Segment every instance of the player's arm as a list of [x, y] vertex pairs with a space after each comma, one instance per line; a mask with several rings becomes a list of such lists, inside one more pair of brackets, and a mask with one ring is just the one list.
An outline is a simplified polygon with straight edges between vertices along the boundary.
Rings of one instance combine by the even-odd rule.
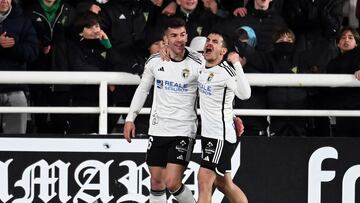
[[134, 121], [139, 113], [145, 102], [149, 92], [154, 80], [154, 75], [153, 77], [152, 69], [150, 65], [146, 65], [145, 68], [141, 81], [135, 92], [135, 93], [131, 102], [130, 108], [126, 118], [124, 127], [124, 131], [123, 131], [125, 139], [130, 143], [131, 142], [131, 138], [135, 137], [135, 126]]
[[235, 52], [231, 52], [230, 54], [229, 52], [228, 60], [232, 63], [235, 68], [236, 72], [236, 76], [231, 78], [227, 81], [227, 87], [233, 91], [237, 97], [243, 100], [250, 98], [251, 94], [251, 90], [250, 85], [245, 75], [241, 64], [241, 60], [240, 56], [236, 53]]

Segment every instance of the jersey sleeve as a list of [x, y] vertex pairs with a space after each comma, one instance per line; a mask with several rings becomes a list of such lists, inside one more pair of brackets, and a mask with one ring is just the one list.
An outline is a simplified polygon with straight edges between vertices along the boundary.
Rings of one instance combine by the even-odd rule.
[[153, 71], [154, 63], [151, 63], [151, 61], [145, 65], [145, 69], [140, 83], [136, 90], [132, 100], [131, 103], [130, 107], [129, 112], [126, 118], [126, 121], [130, 121], [133, 122], [136, 118], [144, 104], [149, 93], [150, 89], [153, 84], [154, 80], [154, 76]]
[[242, 66], [240, 63], [241, 62], [238, 62], [234, 64], [234, 66], [236, 71], [236, 75], [235, 77], [231, 77], [226, 83], [226, 86], [234, 92], [237, 97], [243, 100], [250, 98], [251, 94], [251, 90], [250, 85], [246, 77], [245, 76]]

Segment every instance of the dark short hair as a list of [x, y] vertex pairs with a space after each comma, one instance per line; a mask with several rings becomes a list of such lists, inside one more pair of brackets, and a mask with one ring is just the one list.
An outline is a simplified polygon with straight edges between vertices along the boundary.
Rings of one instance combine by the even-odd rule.
[[210, 32], [209, 35], [211, 34], [215, 34], [221, 36], [223, 39], [223, 47], [228, 49], [228, 52], [232, 51], [232, 45], [231, 38], [226, 34], [222, 32], [217, 30], [214, 30]]
[[74, 30], [76, 33], [80, 33], [82, 32], [84, 28], [89, 28], [95, 25], [100, 23], [100, 18], [97, 14], [90, 11], [87, 11], [81, 14], [81, 15], [77, 17], [74, 23]]
[[360, 36], [356, 29], [350, 26], [345, 26], [347, 27], [343, 27], [340, 31], [336, 41], [338, 44], [343, 34], [348, 31], [351, 32], [354, 36], [356, 43], [357, 44], [359, 45], [360, 41]]
[[175, 28], [186, 27], [186, 23], [183, 19], [179, 18], [172, 18], [168, 19], [165, 23], [164, 28], [164, 32], [170, 28]]

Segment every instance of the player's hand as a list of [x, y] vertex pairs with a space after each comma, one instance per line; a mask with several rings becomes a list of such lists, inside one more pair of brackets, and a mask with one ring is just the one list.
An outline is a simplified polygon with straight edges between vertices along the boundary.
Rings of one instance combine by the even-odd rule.
[[171, 60], [170, 55], [170, 49], [166, 44], [162, 49], [161, 47], [159, 54], [160, 52], [160, 56], [163, 61], [169, 61]]
[[355, 72], [354, 75], [357, 80], [360, 80], [360, 70], [359, 70]]
[[227, 60], [228, 61], [232, 63], [233, 65], [238, 62], [240, 62], [243, 67], [246, 63], [247, 62], [246, 58], [244, 58], [240, 57], [238, 53], [234, 52], [230, 52], [228, 55]]
[[233, 119], [235, 126], [236, 135], [239, 137], [244, 133], [244, 126], [242, 120], [238, 117], [234, 117]]
[[125, 139], [130, 143], [131, 143], [131, 139], [135, 137], [135, 126], [134, 122], [127, 121], [126, 123], [125, 121], [124, 127], [124, 131], [123, 131]]
[[240, 62], [240, 58], [239, 54], [238, 54], [235, 52], [230, 52], [228, 55], [227, 60], [233, 64], [237, 63], [235, 62]]
[[247, 15], [247, 9], [244, 7], [240, 7], [238, 8], [233, 11], [233, 15], [235, 16], [244, 17]]

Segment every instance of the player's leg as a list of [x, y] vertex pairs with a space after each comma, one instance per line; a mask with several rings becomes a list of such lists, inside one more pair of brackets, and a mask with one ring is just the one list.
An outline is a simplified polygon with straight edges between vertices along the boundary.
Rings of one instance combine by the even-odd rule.
[[150, 166], [149, 168], [150, 174], [150, 189], [151, 187], [150, 195], [150, 199], [149, 197], [150, 203], [165, 203], [167, 200], [166, 194], [165, 175], [165, 168], [163, 167]]
[[214, 171], [207, 168], [200, 167], [198, 174], [198, 198], [198, 203], [210, 203], [212, 198], [212, 191], [214, 182], [216, 178], [216, 174]]
[[227, 197], [230, 203], [248, 203], [247, 197], [246, 196], [242, 190], [233, 182], [231, 177], [231, 173], [226, 173], [224, 174], [226, 175], [222, 176], [217, 175], [215, 182], [216, 187]]
[[248, 201], [245, 194], [244, 193], [233, 181], [231, 175], [231, 158], [233, 154], [237, 144], [235, 143], [230, 143], [226, 141], [223, 141], [223, 145], [220, 158], [218, 163], [215, 169], [216, 175], [215, 186], [228, 198], [229, 202], [234, 203], [247, 203]]
[[150, 195], [149, 199], [150, 203], [167, 203], [166, 191], [165, 176], [166, 172], [165, 168], [166, 164], [166, 156], [164, 156], [167, 152], [162, 146], [166, 144], [166, 140], [160, 137], [154, 136], [150, 136], [149, 138], [147, 151], [146, 162], [149, 167], [150, 177]]
[[176, 198], [179, 203], [195, 203], [195, 201], [192, 193], [188, 187], [182, 183], [182, 180], [183, 174], [186, 169], [186, 167], [182, 165], [170, 163], [168, 163], [166, 169], [166, 186], [170, 193]]
[[175, 197], [179, 203], [195, 203], [193, 195], [189, 188], [185, 186], [182, 182], [183, 175], [185, 171], [190, 160], [192, 154], [195, 141], [194, 139], [186, 137], [175, 137], [169, 149], [168, 158], [168, 163], [166, 167], [166, 186], [170, 193], [175, 196]]

